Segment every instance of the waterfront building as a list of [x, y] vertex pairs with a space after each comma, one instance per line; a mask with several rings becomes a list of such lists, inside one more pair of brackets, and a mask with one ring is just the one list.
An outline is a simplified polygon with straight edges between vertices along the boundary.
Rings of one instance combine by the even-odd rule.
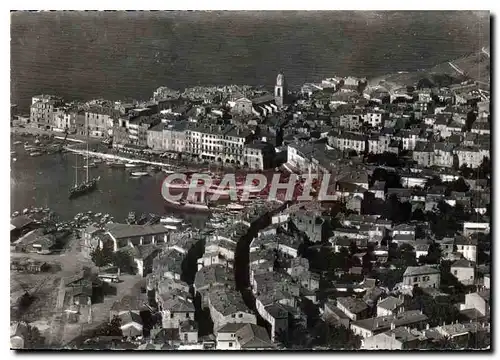
[[51, 95], [38, 95], [33, 97], [32, 98], [32, 103], [30, 109], [30, 120], [31, 126], [41, 129], [49, 130], [53, 127], [54, 121], [54, 115], [55, 109], [59, 106], [63, 104], [63, 99], [59, 97]]
[[112, 136], [112, 131], [114, 123], [119, 116], [120, 113], [112, 107], [104, 103], [100, 104], [93, 104], [88, 107], [85, 112], [85, 120], [88, 127], [89, 132], [89, 136], [94, 137], [105, 137]]
[[166, 229], [163, 225], [131, 225], [125, 224], [114, 223], [106, 225], [106, 233], [110, 236], [113, 243], [114, 252], [121, 248], [128, 247], [132, 247], [146, 244], [167, 243], [167, 237], [170, 230]]

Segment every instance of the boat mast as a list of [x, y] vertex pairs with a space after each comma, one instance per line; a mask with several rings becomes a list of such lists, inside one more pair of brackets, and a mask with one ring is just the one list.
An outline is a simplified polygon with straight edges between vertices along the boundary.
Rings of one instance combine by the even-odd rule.
[[87, 143], [86, 160], [86, 182], [90, 181], [89, 180], [89, 161], [88, 163], [89, 157], [89, 144], [88, 146], [89, 140], [89, 130], [88, 123], [86, 124], [87, 130], [87, 137], [86, 141]]
[[75, 160], [76, 158], [75, 165], [75, 187], [79, 186], [78, 185], [77, 177], [78, 173], [78, 161], [77, 163], [78, 157], [78, 153], [75, 153]]

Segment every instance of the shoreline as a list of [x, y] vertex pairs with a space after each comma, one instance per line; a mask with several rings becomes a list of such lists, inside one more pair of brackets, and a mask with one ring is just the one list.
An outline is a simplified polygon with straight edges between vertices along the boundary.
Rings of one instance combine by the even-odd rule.
[[[164, 163], [145, 160], [139, 159], [135, 159], [117, 155], [98, 152], [89, 151], [88, 153], [91, 157], [94, 157], [106, 159], [123, 161], [133, 163], [142, 163], [150, 165], [154, 165], [164, 167], [169, 167], [173, 168], [177, 166], [176, 165]], [[69, 146], [65, 146], [64, 149], [71, 152], [83, 155], [87, 154], [87, 150], [80, 150], [72, 148]]]

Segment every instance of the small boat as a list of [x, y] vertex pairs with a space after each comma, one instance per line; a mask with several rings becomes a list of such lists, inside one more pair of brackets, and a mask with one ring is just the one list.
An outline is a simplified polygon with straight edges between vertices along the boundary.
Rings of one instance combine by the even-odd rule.
[[11, 154], [12, 155], [16, 155], [16, 152], [15, 151], [11, 151], [10, 155]]
[[90, 163], [89, 165], [84, 165], [83, 168], [95, 168], [98, 166], [94, 163]]
[[17, 158], [13, 158], [12, 161], [15, 162], [17, 161]]
[[182, 223], [183, 220], [179, 218], [172, 216], [164, 216], [166, 217], [162, 217], [160, 220], [161, 223]]
[[35, 143], [34, 141], [35, 144], [40, 144], [40, 140], [39, 139], [35, 139]]
[[163, 226], [166, 227], [164, 228], [171, 230], [178, 230], [178, 227], [174, 225], [170, 225], [168, 224]]
[[30, 209], [26, 208], [22, 210], [24, 211], [22, 212], [24, 215], [28, 213], [30, 211], [28, 210]]
[[34, 157], [42, 155], [42, 153], [40, 152], [33, 152], [29, 154], [31, 157]]
[[174, 171], [166, 169], [167, 168], [162, 168], [162, 171], [167, 174], [173, 174], [174, 172]]
[[149, 173], [147, 172], [133, 172], [132, 171], [131, 176], [136, 177], [140, 177], [149, 175]]
[[102, 213], [98, 213], [93, 216], [95, 217], [101, 217], [102, 215]]
[[148, 217], [146, 214], [141, 214], [141, 215], [137, 221], [137, 223], [138, 225], [142, 225], [147, 221]]
[[112, 168], [125, 168], [126, 165], [124, 163], [118, 162], [109, 162], [106, 164]]
[[136, 167], [139, 165], [135, 163], [126, 163], [125, 166], [126, 167], [130, 168], [135, 167]]
[[246, 207], [242, 205], [237, 203], [231, 203], [227, 205], [226, 204], [226, 209], [229, 210], [241, 210], [245, 208]]
[[15, 217], [19, 215], [19, 213], [20, 212], [16, 211], [12, 214], [12, 217]]
[[15, 145], [19, 145], [23, 143], [20, 141], [16, 141], [12, 144]]

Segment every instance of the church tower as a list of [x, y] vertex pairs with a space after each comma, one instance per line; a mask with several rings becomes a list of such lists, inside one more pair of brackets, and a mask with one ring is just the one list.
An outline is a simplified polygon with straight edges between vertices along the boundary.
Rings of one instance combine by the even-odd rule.
[[287, 97], [288, 91], [286, 84], [285, 78], [282, 72], [280, 72], [277, 77], [276, 82], [275, 88], [274, 92], [275, 102], [278, 107], [283, 107], [284, 104], [286, 104]]

